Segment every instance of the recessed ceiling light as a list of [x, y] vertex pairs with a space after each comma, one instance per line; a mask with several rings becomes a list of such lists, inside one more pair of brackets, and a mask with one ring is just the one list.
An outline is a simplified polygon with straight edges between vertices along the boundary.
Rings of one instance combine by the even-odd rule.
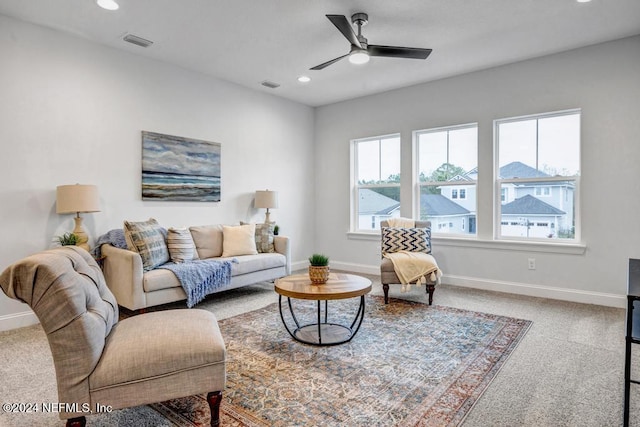
[[590, 0], [577, 0], [578, 3], [586, 3], [592, 1]]
[[311, 78], [309, 76], [303, 75], [297, 78], [298, 81], [302, 83], [307, 83], [311, 81]]
[[97, 0], [96, 2], [100, 7], [104, 9], [114, 11], [112, 10], [117, 10], [120, 6], [113, 0]]

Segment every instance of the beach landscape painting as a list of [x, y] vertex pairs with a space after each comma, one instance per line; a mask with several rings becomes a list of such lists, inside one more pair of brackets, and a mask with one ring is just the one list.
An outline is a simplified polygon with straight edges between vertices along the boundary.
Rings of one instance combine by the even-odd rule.
[[220, 202], [221, 186], [220, 174], [221, 168], [221, 144], [219, 143], [143, 131], [142, 136], [142, 200]]

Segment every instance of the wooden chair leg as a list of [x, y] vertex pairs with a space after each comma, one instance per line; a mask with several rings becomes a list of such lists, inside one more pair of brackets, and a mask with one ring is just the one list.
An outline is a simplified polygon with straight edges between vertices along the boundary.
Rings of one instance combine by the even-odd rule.
[[429, 305], [432, 305], [433, 298], [433, 294], [435, 289], [435, 285], [431, 284], [427, 284], [426, 286], [426, 290], [428, 294]]
[[390, 284], [383, 284], [384, 300], [385, 304], [388, 304], [389, 285]]
[[211, 414], [211, 421], [210, 423], [211, 427], [216, 427], [220, 426], [220, 405], [222, 401], [222, 391], [217, 391], [215, 392], [209, 392], [207, 395], [207, 401], [209, 405]]
[[85, 427], [86, 425], [86, 417], [82, 416], [83, 417], [79, 417], [68, 419], [67, 418], [66, 427]]

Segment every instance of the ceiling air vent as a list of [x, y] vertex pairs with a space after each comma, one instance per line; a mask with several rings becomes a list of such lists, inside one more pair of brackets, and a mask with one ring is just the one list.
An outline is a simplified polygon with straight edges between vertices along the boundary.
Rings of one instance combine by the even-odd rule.
[[126, 34], [123, 38], [124, 41], [143, 47], [147, 47], [153, 44], [153, 42], [149, 40], [136, 36], [132, 34]]
[[262, 81], [261, 84], [262, 85], [269, 88], [274, 89], [280, 86], [280, 84], [266, 80], [264, 81]]

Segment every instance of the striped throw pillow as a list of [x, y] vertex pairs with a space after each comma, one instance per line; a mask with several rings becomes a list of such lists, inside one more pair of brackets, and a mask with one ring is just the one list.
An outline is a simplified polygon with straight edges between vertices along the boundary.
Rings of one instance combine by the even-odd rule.
[[381, 250], [382, 254], [397, 252], [403, 250], [413, 252], [418, 252], [431, 253], [431, 228], [410, 228], [382, 227], [382, 233]]
[[141, 256], [144, 271], [148, 271], [156, 267], [169, 261], [170, 258], [162, 228], [155, 219], [152, 218], [147, 221], [141, 222], [136, 222], [124, 221], [124, 227], [125, 237], [129, 250], [136, 252]]
[[167, 236], [167, 245], [171, 260], [176, 263], [180, 263], [197, 259], [197, 254], [194, 242], [190, 232], [187, 228], [169, 228]]

